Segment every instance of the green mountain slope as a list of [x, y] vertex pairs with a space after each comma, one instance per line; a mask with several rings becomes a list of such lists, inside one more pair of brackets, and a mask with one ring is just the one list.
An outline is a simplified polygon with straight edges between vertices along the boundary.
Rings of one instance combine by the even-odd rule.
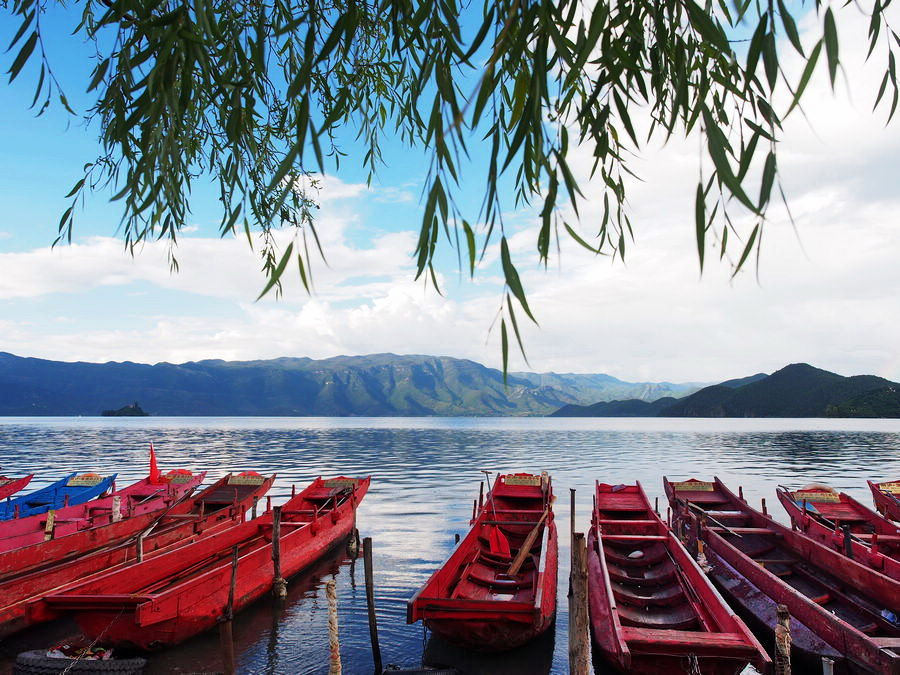
[[139, 400], [143, 409], [154, 415], [281, 416], [546, 415], [564, 405], [606, 400], [624, 390], [630, 399], [648, 396], [657, 390], [687, 395], [699, 387], [691, 384], [626, 383], [604, 375], [511, 374], [505, 388], [501, 372], [468, 360], [444, 357], [395, 355], [343, 356], [320, 360], [293, 358], [238, 362], [210, 360], [180, 364], [94, 363], [49, 361], [0, 353], [0, 415], [93, 415], [121, 405], [121, 401]]
[[705, 388], [674, 403], [660, 412], [664, 416], [728, 417], [824, 417], [829, 406], [838, 406], [844, 402], [871, 391], [894, 385], [890, 381], [879, 377], [867, 375], [845, 377], [804, 364], [791, 364], [767, 377], [735, 388], [718, 385]]

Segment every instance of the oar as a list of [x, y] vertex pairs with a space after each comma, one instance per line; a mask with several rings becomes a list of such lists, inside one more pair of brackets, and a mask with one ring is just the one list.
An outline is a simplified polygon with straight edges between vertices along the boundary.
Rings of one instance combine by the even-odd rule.
[[739, 538], [742, 538], [742, 536], [724, 524], [713, 517], [704, 509], [688, 501], [687, 506], [703, 514], [706, 518], [719, 527], [725, 530], [730, 534]]
[[526, 538], [513, 561], [507, 571], [507, 576], [515, 576], [519, 571], [530, 551], [538, 534], [541, 526], [544, 522], [549, 512], [549, 505], [544, 511], [540, 519]]

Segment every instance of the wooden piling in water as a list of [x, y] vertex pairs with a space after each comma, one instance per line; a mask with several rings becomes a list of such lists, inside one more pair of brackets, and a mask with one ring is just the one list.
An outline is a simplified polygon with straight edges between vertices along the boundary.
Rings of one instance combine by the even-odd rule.
[[238, 552], [238, 546], [234, 545], [232, 555], [232, 571], [230, 583], [228, 600], [224, 613], [220, 619], [220, 643], [222, 651], [223, 664], [223, 668], [225, 675], [234, 675], [235, 671], [235, 659], [232, 626], [234, 598], [237, 578]]
[[326, 587], [326, 594], [329, 610], [329, 643], [330, 647], [329, 670], [329, 675], [341, 675], [342, 671], [338, 630], [337, 602], [335, 581], [332, 579], [327, 582]]
[[569, 672], [573, 675], [587, 675], [590, 671], [590, 642], [588, 620], [587, 578], [587, 553], [584, 534], [575, 532], [572, 538], [572, 567], [569, 600]]
[[273, 510], [273, 530], [272, 549], [273, 571], [273, 595], [278, 599], [284, 599], [288, 593], [286, 589], [287, 583], [281, 574], [280, 553], [281, 511], [282, 506], [276, 506]]
[[787, 605], [779, 604], [776, 609], [775, 643], [774, 664], [774, 668], [776, 675], [791, 675], [791, 667], [790, 656], [791, 646], [790, 623], [790, 617]]
[[[574, 488], [570, 488], [570, 542], [572, 542], [575, 530], [575, 499], [576, 491]], [[572, 557], [574, 557], [574, 547], [573, 549]]]
[[383, 669], [377, 627], [377, 621], [374, 602], [374, 585], [372, 543], [371, 537], [366, 537], [363, 541], [364, 567], [365, 573], [366, 598], [367, 602], [370, 635], [373, 653], [374, 669], [375, 673], [381, 673]]

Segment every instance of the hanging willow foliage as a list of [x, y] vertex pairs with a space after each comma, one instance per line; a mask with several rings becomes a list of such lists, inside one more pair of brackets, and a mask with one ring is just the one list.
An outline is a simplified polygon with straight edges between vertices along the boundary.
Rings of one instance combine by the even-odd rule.
[[[74, 205], [84, 191], [110, 187], [122, 203], [124, 240], [131, 246], [150, 238], [173, 241], [186, 224], [191, 186], [198, 177], [214, 176], [221, 191], [223, 235], [243, 230], [251, 244], [260, 235], [267, 291], [277, 289], [290, 261], [296, 260], [303, 285], [310, 287], [310, 255], [320, 255], [314, 216], [317, 175], [333, 169], [341, 156], [337, 130], [351, 129], [366, 148], [364, 163], [372, 174], [382, 161], [382, 140], [386, 135], [425, 149], [431, 162], [424, 186], [421, 230], [416, 249], [418, 275], [436, 283], [433, 261], [440, 241], [457, 249], [470, 275], [488, 243], [499, 241], [505, 288], [500, 313], [504, 372], [507, 364], [509, 324], [521, 348], [517, 310], [534, 320], [504, 233], [502, 209], [531, 204], [538, 210], [537, 254], [546, 265], [553, 242], [566, 235], [596, 253], [623, 256], [633, 226], [624, 207], [628, 155], [652, 138], [700, 132], [712, 171], [697, 183], [695, 217], [700, 268], [712, 247], [738, 271], [759, 248], [766, 213], [778, 182], [776, 145], [784, 116], [797, 106], [820, 60], [834, 83], [840, 61], [835, 11], [863, 11], [859, 6], [800, 6], [819, 18], [818, 39], [804, 49], [794, 18], [782, 0], [641, 0], [584, 2], [572, 0], [492, 0], [483, 4], [442, 0], [359, 2], [335, 0], [84, 0], [78, 35], [96, 41], [98, 57], [87, 90], [97, 95], [88, 116], [99, 121], [102, 154], [88, 165], [69, 195]], [[52, 0], [6, 0], [2, 5], [22, 22], [9, 51], [11, 81], [32, 58], [41, 60], [34, 104], [42, 111], [53, 99], [70, 108], [42, 49], [41, 13]], [[894, 56], [900, 40], [886, 21], [884, 0], [869, 7], [869, 58], [886, 58], [885, 75], [876, 99], [894, 114], [899, 96]], [[599, 223], [567, 223], [559, 206], [568, 203], [576, 215], [585, 197], [566, 161], [573, 144], [590, 146], [603, 190], [588, 197], [604, 207]], [[472, 142], [489, 148], [483, 203], [474, 208], [456, 201]], [[806, 65], [797, 81], [789, 81], [780, 64], [786, 49], [797, 51]], [[653, 120], [647, 137], [639, 137], [632, 117], [639, 108]], [[292, 244], [279, 251], [272, 234], [283, 227], [295, 230]], [[742, 231], [728, 214], [736, 208], [753, 215], [753, 225]], [[59, 238], [71, 239], [73, 207], [59, 221]], [[780, 86], [792, 103], [781, 113], [774, 108]]]

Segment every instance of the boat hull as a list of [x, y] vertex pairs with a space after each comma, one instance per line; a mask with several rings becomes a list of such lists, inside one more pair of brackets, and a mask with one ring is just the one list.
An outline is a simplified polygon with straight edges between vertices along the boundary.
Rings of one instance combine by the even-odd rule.
[[873, 501], [878, 512], [895, 521], [900, 521], [900, 490], [895, 491], [895, 486], [899, 482], [883, 483], [875, 483], [872, 481], [867, 481], [873, 496]]
[[771, 664], [765, 651], [741, 620], [733, 614], [699, 567], [652, 509], [640, 484], [615, 486], [597, 483], [590, 531], [587, 538], [588, 556], [588, 602], [593, 640], [603, 658], [620, 672], [652, 675], [685, 671], [729, 675], [740, 673], [751, 662], [764, 671]]
[[[475, 652], [500, 652], [523, 646], [545, 632], [553, 623], [555, 617], [558, 555], [557, 532], [552, 510], [552, 488], [549, 475], [511, 474], [499, 476], [472, 523], [472, 528], [441, 566], [407, 603], [407, 623], [420, 620], [439, 637], [455, 645]], [[514, 560], [522, 566], [515, 570]]]
[[[44, 601], [45, 595], [61, 593], [73, 585], [84, 582], [95, 575], [107, 574], [120, 568], [135, 564], [137, 557], [137, 541], [125, 541], [70, 558], [66, 558], [25, 573], [10, 574], [0, 578], [0, 639], [26, 627], [58, 618], [61, 612]], [[160, 519], [159, 513], [152, 516], [157, 523], [153, 531], [143, 538], [141, 548], [143, 558], [148, 559], [212, 535], [243, 521], [244, 513], [268, 491], [274, 481], [274, 475], [262, 480], [259, 485], [244, 491], [237, 502], [224, 504], [216, 499], [216, 495], [227, 490], [226, 484], [231, 476], [226, 476], [204, 490], [175, 505]]]
[[[795, 529], [816, 541], [856, 561], [867, 565], [900, 582], [900, 528], [879, 515], [870, 511], [844, 493], [837, 495], [841, 500], [838, 504], [808, 502], [798, 504], [796, 498], [785, 490], [779, 489], [777, 494]], [[847, 526], [847, 534], [843, 530], [843, 526]]]
[[[83, 504], [67, 507], [54, 512], [55, 526], [48, 532], [46, 514], [6, 522], [10, 526], [14, 526], [18, 530], [0, 541], [0, 578], [43, 566], [50, 562], [75, 557], [118, 542], [146, 529], [168, 509], [195, 490], [205, 476], [203, 472], [182, 483], [150, 486], [145, 479], [108, 497]], [[119, 504], [119, 515], [114, 518], [113, 509], [115, 504]]]
[[[552, 610], [530, 606], [498, 608], [494, 602], [479, 603], [473, 600], [464, 608], [451, 605], [441, 606], [439, 602], [431, 605], [433, 616], [424, 620], [425, 626], [452, 644], [481, 652], [498, 652], [518, 648], [530, 642], [542, 634], [554, 623], [556, 615], [555, 584], [554, 589], [545, 591], [552, 597]], [[557, 537], [555, 522], [550, 522], [548, 536], [548, 564], [546, 570], [547, 578], [556, 581], [558, 560]]]
[[33, 479], [33, 474], [28, 475], [20, 478], [11, 479], [4, 476], [0, 478], [0, 499], [5, 499], [23, 489]]
[[[72, 611], [85, 634], [92, 639], [102, 635], [104, 642], [114, 646], [153, 650], [173, 646], [216, 625], [225, 612], [232, 573], [231, 553], [236, 545], [240, 551], [235, 586], [233, 612], [239, 611], [261, 597], [272, 588], [274, 580], [272, 561], [272, 512], [268, 511], [262, 516], [123, 571], [98, 577], [58, 595], [48, 597], [47, 602], [53, 607]], [[301, 499], [305, 491], [284, 505], [280, 544], [282, 577], [287, 578], [304, 570], [347, 538], [354, 529], [356, 507], [368, 489], [369, 478], [359, 480], [352, 492], [335, 508], [311, 520], [292, 520], [295, 499]]]
[[[846, 668], [852, 672], [900, 673], [900, 627], [886, 618], [884, 609], [896, 613], [900, 610], [900, 583], [813, 540], [776, 522], [770, 517], [753, 509], [718, 480], [701, 484], [704, 488], [679, 491], [678, 485], [664, 481], [673, 511], [690, 540], [703, 542], [707, 558], [717, 563], [720, 584], [745, 613], [757, 616], [771, 635], [775, 625], [771, 606], [785, 604], [792, 619], [801, 623], [820, 641], [843, 656]], [[768, 602], [749, 592], [748, 587], [768, 596]], [[810, 653], [816, 655], [816, 640], [808, 639]]]

